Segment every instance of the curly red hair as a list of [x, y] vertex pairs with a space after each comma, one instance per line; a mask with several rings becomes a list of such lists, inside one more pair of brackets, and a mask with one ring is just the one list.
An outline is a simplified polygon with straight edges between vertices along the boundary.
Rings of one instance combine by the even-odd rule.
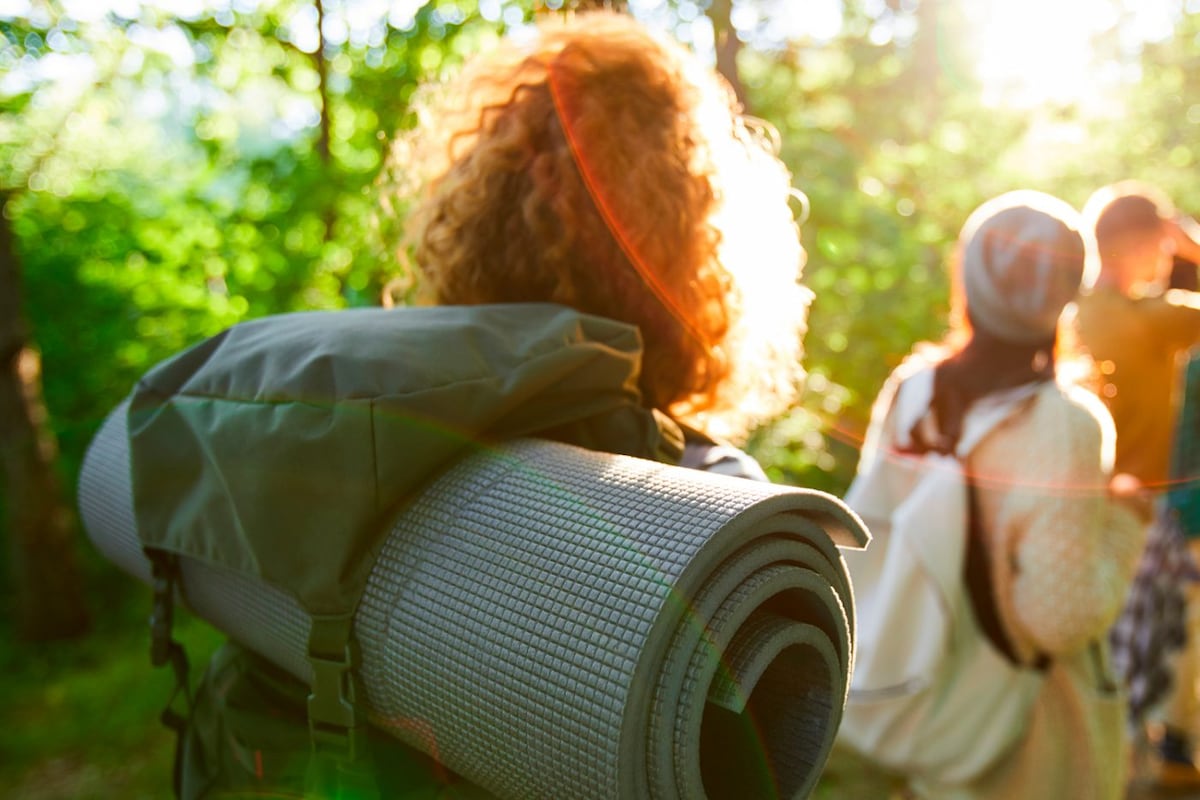
[[[777, 158], [736, 113], [728, 87], [679, 46], [655, 37], [627, 15], [599, 12], [543, 25], [535, 42], [525, 47], [509, 44], [471, 62], [451, 84], [425, 88], [416, 100], [418, 126], [398, 139], [391, 161], [396, 196], [416, 200], [408, 219], [408, 242], [434, 303], [457, 304], [546, 301], [630, 323], [639, 327], [645, 344], [641, 384], [645, 403], [724, 436], [739, 436], [760, 419], [778, 411], [794, 398], [807, 295], [796, 282], [803, 254], [787, 202], [789, 176]], [[771, 296], [780, 325], [763, 318], [759, 336], [743, 331], [758, 294]], [[756, 230], [729, 231], [739, 214]], [[792, 305], [779, 314], [779, 300]]]

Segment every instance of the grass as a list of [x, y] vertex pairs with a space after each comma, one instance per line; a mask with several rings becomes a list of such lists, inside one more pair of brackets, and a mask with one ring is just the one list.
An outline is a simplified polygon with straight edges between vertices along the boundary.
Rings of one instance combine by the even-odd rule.
[[[71, 800], [86, 798], [160, 798], [169, 796], [175, 736], [160, 724], [159, 716], [175, 684], [169, 668], [155, 669], [149, 660], [149, 636], [146, 622], [150, 605], [150, 589], [130, 584], [123, 587], [107, 587], [105, 608], [95, 608], [96, 624], [92, 635], [77, 641], [31, 645], [14, 642], [8, 630], [0, 631], [0, 670], [5, 688], [0, 694], [0, 784], [10, 796], [33, 800]], [[183, 643], [191, 659], [194, 682], [221, 638], [212, 628], [183, 612], [176, 616], [176, 638]]]

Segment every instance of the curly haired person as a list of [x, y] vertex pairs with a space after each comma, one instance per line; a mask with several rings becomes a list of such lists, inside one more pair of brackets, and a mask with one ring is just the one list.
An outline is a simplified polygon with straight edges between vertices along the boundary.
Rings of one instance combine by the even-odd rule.
[[[790, 175], [777, 157], [771, 129], [740, 116], [728, 84], [679, 45], [652, 34], [626, 14], [595, 13], [545, 21], [533, 43], [509, 43], [472, 61], [449, 84], [428, 87], [416, 100], [417, 124], [393, 146], [387, 210], [407, 217], [406, 242], [422, 275], [424, 299], [441, 305], [548, 301], [638, 326], [645, 346], [640, 386], [645, 404], [706, 435], [738, 441], [755, 424], [786, 408], [795, 396], [808, 292], [796, 282], [804, 259], [790, 205]], [[723, 447], [718, 453], [690, 451], [684, 463], [738, 457]]]
[[416, 124], [394, 142], [385, 179], [385, 213], [404, 219], [403, 249], [417, 265], [420, 302], [448, 305], [548, 302], [635, 325], [642, 336], [641, 402], [679, 424], [685, 440], [682, 465], [765, 480], [759, 464], [733, 445], [756, 424], [785, 409], [795, 398], [809, 292], [797, 282], [805, 258], [788, 198], [794, 193], [769, 127], [741, 117], [729, 85], [680, 46], [648, 31], [627, 14], [593, 13], [544, 20], [532, 41], [509, 42], [468, 62], [449, 83], [425, 86], [414, 99]]
[[[622, 323], [603, 330], [636, 328], [642, 347], [636, 388], [602, 386], [634, 407], [639, 421], [649, 416], [685, 466], [763, 479], [761, 467], [731, 444], [796, 397], [808, 292], [797, 281], [805, 257], [789, 202], [793, 189], [767, 129], [741, 118], [729, 87], [681, 47], [649, 32], [625, 14], [594, 13], [544, 20], [533, 38], [507, 42], [474, 58], [447, 84], [425, 86], [414, 99], [415, 125], [398, 137], [382, 179], [384, 227], [404, 230], [395, 246], [402, 259], [413, 258], [420, 272], [421, 300], [443, 306], [505, 306], [505, 326], [528, 324], [514, 303], [549, 303]], [[386, 799], [485, 795], [396, 739], [373, 732], [367, 780]], [[270, 700], [252, 678], [272, 674], [296, 702], [278, 702], [273, 720], [301, 720], [308, 687], [264, 663], [245, 670], [239, 688], [255, 699]], [[430, 330], [427, 350], [432, 360], [482, 361], [491, 342], [439, 348], [438, 330]], [[600, 380], [576, 385], [556, 374], [556, 407], [588, 407]], [[583, 444], [610, 452], [629, 452], [627, 429], [614, 424]], [[227, 743], [228, 735], [200, 755], [187, 752], [183, 772], [202, 770]], [[259, 794], [301, 794], [295, 787], [270, 786], [260, 770], [245, 781]], [[525, 411], [542, 386], [521, 385], [514, 392]], [[291, 747], [279, 760], [305, 765], [308, 747]], [[463, 407], [487, 409], [487, 397], [466, 392]], [[511, 327], [487, 332], [502, 344]], [[616, 343], [597, 341], [596, 349], [618, 350]], [[509, 385], [511, 375], [487, 375]], [[301, 727], [292, 741], [308, 742]]]

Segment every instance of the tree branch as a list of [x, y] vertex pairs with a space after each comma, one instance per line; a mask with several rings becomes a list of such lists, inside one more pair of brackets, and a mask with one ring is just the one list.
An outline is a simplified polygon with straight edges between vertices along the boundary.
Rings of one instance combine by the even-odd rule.
[[328, 167], [331, 157], [330, 147], [331, 137], [331, 112], [328, 91], [328, 65], [325, 55], [325, 42], [323, 28], [325, 16], [323, 0], [315, 0], [315, 6], [317, 13], [317, 21], [318, 43], [313, 57], [318, 75], [318, 89], [320, 105], [319, 134], [317, 144], [317, 152], [324, 165]]

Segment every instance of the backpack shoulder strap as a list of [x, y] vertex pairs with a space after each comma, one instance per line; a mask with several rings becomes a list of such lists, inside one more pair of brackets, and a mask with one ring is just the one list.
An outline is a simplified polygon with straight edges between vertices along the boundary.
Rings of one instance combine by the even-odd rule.
[[963, 465], [963, 477], [967, 495], [968, 520], [966, 549], [963, 564], [963, 576], [974, 617], [982, 632], [1002, 655], [1013, 665], [1045, 671], [1052, 660], [1046, 653], [1038, 653], [1031, 663], [1024, 662], [1020, 657], [1000, 618], [996, 600], [995, 574], [980, 511], [977, 488], [968, 461], [968, 456], [983, 439], [1030, 404], [1041, 384], [1031, 384], [984, 399], [985, 406], [971, 411], [964, 423], [964, 432], [957, 455]]
[[[970, 455], [978, 445], [1011, 418], [1027, 408], [1041, 387], [1042, 383], [1030, 383], [981, 398], [969, 410], [963, 420], [962, 430], [953, 454], [959, 463], [966, 493], [967, 525], [963, 569], [963, 578], [974, 617], [982, 632], [999, 652], [1015, 665], [1045, 669], [1049, 663], [1049, 657], [1040, 653], [1032, 665], [1023, 663], [1002, 623], [997, 606], [993, 567], [980, 513], [977, 491], [968, 461]], [[907, 442], [909, 429], [919, 421], [927, 421], [933, 390], [933, 369], [916, 374], [907, 380], [898, 393], [898, 402], [901, 406], [900, 423], [904, 427], [897, 432], [898, 438]]]
[[998, 651], [1013, 665], [1045, 671], [1049, 667], [1050, 657], [1044, 653], [1038, 653], [1032, 663], [1026, 663], [1021, 660], [1011, 639], [1003, 626], [996, 603], [996, 592], [990, 552], [985, 539], [975, 484], [968, 471], [964, 468], [964, 478], [967, 493], [968, 515], [967, 540], [964, 561], [964, 580], [974, 617], [980, 629]]
[[[179, 585], [179, 565], [177, 555], [147, 547], [145, 553], [152, 565], [153, 609], [149, 619], [151, 646], [151, 664], [157, 668], [169, 665], [173, 671], [174, 683], [172, 693], [160, 715], [161, 723], [175, 733], [175, 752], [172, 785], [176, 797], [181, 797], [182, 779], [182, 758], [186, 728], [194, 709], [194, 699], [191, 691], [189, 675], [189, 663], [185, 649], [174, 637], [173, 625], [175, 596]], [[176, 709], [176, 698], [182, 696], [185, 706], [182, 713]]]

